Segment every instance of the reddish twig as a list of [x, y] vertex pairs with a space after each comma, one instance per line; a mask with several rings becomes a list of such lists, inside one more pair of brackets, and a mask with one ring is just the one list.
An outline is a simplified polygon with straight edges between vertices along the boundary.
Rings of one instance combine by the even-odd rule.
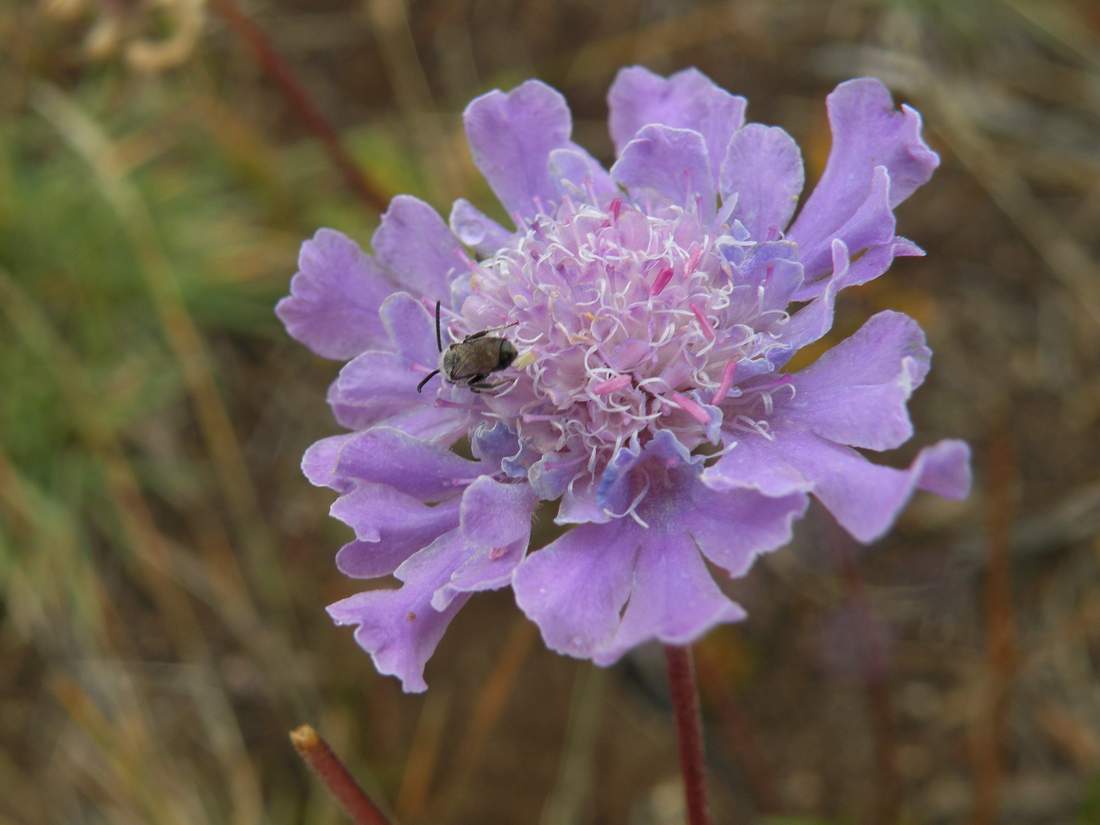
[[689, 647], [664, 645], [670, 693], [677, 729], [680, 761], [686, 801], [688, 825], [709, 825], [701, 716], [692, 655]]
[[320, 110], [288, 64], [276, 50], [268, 37], [256, 23], [242, 13], [233, 0], [213, 0], [213, 6], [225, 21], [251, 50], [255, 59], [264, 71], [277, 85], [283, 96], [299, 116], [305, 125], [322, 143], [335, 166], [340, 170], [347, 184], [360, 200], [373, 211], [384, 211], [390, 198], [367, 178], [343, 145], [335, 129]]
[[290, 739], [298, 753], [325, 785], [328, 790], [356, 825], [390, 825], [389, 820], [365, 793], [329, 746], [310, 725], [302, 725], [290, 733]]

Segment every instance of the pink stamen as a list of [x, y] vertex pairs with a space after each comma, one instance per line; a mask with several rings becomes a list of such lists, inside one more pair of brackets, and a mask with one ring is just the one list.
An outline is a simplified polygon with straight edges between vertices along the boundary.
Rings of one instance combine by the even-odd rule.
[[650, 290], [651, 295], [659, 295], [667, 286], [672, 279], [674, 273], [672, 268], [666, 268], [658, 274]]
[[699, 322], [703, 330], [705, 336], [709, 339], [714, 340], [716, 336], [715, 331], [706, 318], [702, 311], [697, 305], [693, 303], [690, 308]]
[[697, 403], [690, 398], [680, 393], [673, 392], [668, 396], [672, 401], [689, 415], [701, 424], [705, 424], [709, 423], [709, 417], [705, 410]]
[[615, 198], [609, 203], [609, 208], [613, 221], [617, 221], [621, 211], [623, 203], [621, 198]]
[[736, 361], [730, 360], [724, 369], [721, 381], [719, 386], [713, 397], [712, 404], [717, 404], [724, 400], [732, 386], [737, 364]]
[[703, 252], [702, 247], [696, 246], [690, 256], [685, 268], [685, 276], [690, 277], [695, 271], [701, 259]]
[[606, 395], [622, 389], [630, 385], [632, 381], [631, 375], [620, 375], [615, 377], [601, 382], [595, 385], [591, 390], [598, 395]]
[[495, 561], [505, 556], [508, 552], [508, 547], [494, 547], [489, 550], [488, 556], [490, 560]]

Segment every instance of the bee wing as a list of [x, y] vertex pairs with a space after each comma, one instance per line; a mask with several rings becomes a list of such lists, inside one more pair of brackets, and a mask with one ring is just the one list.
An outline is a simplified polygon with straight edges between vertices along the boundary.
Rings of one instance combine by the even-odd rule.
[[452, 347], [454, 354], [447, 377], [452, 381], [461, 381], [471, 377], [478, 373], [473, 368], [469, 354], [468, 347], [460, 345]]
[[499, 340], [482, 338], [456, 347], [454, 360], [450, 380], [457, 381], [467, 379], [477, 375], [487, 374], [495, 369], [499, 358]]

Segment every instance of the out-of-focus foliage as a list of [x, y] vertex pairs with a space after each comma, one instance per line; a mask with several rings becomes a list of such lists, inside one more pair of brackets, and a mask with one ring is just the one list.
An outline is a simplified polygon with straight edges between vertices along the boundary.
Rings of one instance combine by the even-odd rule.
[[[338, 823], [340, 817], [293, 757], [285, 732], [310, 720], [402, 822], [679, 823], [675, 749], [656, 664], [645, 653], [608, 673], [549, 654], [501, 595], [475, 599], [432, 662], [427, 696], [403, 697], [323, 615], [322, 606], [356, 589], [331, 564], [345, 533], [322, 515], [328, 496], [307, 486], [296, 469], [303, 446], [335, 429], [320, 399], [334, 369], [287, 340], [270, 312], [292, 274], [299, 241], [326, 224], [367, 242], [376, 223], [220, 12], [224, 3], [49, 2], [0, 7], [0, 410], [0, 819], [35, 823]], [[1093, 2], [899, 0], [561, 3], [278, 2], [243, 6], [274, 43], [379, 191], [417, 193], [443, 210], [459, 195], [496, 210], [470, 164], [459, 114], [473, 94], [539, 75], [570, 97], [580, 143], [608, 152], [603, 94], [619, 66], [637, 61], [663, 72], [693, 64], [752, 101], [751, 118], [787, 127], [805, 148], [811, 181], [829, 149], [820, 97], [839, 79], [874, 73], [921, 111], [944, 166], [901, 213], [902, 230], [930, 252], [847, 299], [836, 337], [878, 308], [898, 306], [924, 323], [937, 356], [930, 381], [915, 398], [914, 415], [925, 436], [964, 435], [976, 446], [978, 490], [964, 506], [920, 499], [895, 535], [866, 552], [848, 545], [822, 513], [802, 526], [795, 543], [731, 586], [753, 618], [709, 637], [698, 649], [717, 820], [777, 824], [1100, 822], [1100, 709], [1095, 690], [1100, 660], [1100, 232], [1100, 16]]]

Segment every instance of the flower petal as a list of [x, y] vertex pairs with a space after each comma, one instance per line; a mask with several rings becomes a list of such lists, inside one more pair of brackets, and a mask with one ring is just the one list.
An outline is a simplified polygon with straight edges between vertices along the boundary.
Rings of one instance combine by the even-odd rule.
[[896, 220], [889, 204], [890, 179], [885, 167], [877, 166], [873, 171], [866, 197], [840, 226], [830, 233], [817, 237], [809, 237], [796, 233], [796, 227], [792, 228], [790, 237], [800, 245], [801, 257], [806, 277], [806, 283], [802, 291], [804, 295], [818, 277], [828, 270], [832, 257], [831, 247], [835, 240], [842, 240], [852, 255], [872, 247], [890, 243], [895, 237]]
[[713, 186], [718, 180], [719, 166], [725, 156], [731, 137], [743, 124], [746, 105], [745, 98], [733, 95], [719, 87], [697, 69], [689, 68], [664, 78], [640, 66], [621, 69], [608, 92], [610, 131], [617, 153], [621, 155], [643, 127], [653, 124], [692, 130], [702, 135], [708, 152], [708, 170]]
[[392, 289], [380, 268], [348, 237], [332, 229], [321, 229], [301, 246], [298, 271], [291, 280], [290, 294], [279, 302], [275, 311], [290, 335], [323, 357], [344, 361], [373, 346], [385, 345], [386, 339], [378, 314], [379, 306]]
[[469, 556], [433, 598], [432, 605], [441, 610], [459, 593], [496, 589], [508, 585], [517, 566], [525, 556], [530, 536], [532, 517], [538, 502], [528, 483], [501, 484], [484, 475], [468, 487], [462, 497], [461, 512], [461, 528], [469, 549]]
[[405, 358], [395, 353], [375, 351], [367, 351], [355, 357], [342, 368], [328, 395], [329, 403], [340, 410], [336, 416], [343, 421], [353, 420], [357, 429], [363, 429], [415, 405], [429, 406], [432, 402], [416, 392], [416, 383], [422, 375], [413, 371]]
[[460, 241], [484, 257], [490, 256], [502, 248], [510, 241], [512, 234], [498, 223], [487, 216], [465, 199], [459, 199], [454, 202], [450, 216], [449, 223], [451, 230]]
[[561, 497], [568, 488], [569, 483], [580, 472], [586, 458], [582, 455], [578, 456], [561, 455], [554, 453], [547, 453], [528, 468], [528, 479], [533, 489], [541, 500], [553, 500]]
[[[827, 106], [833, 137], [833, 144], [824, 174], [793, 225], [790, 234], [804, 249], [826, 247], [830, 238], [840, 235], [838, 231], [867, 199], [876, 167], [884, 166], [890, 180], [888, 208], [894, 208], [927, 181], [939, 163], [938, 155], [929, 148], [921, 138], [921, 116], [907, 105], [895, 110], [890, 93], [880, 81], [872, 78], [860, 78], [840, 84], [828, 97]], [[859, 248], [848, 240], [849, 247], [854, 253]], [[807, 277], [817, 274], [807, 265]]]
[[620, 614], [629, 594], [637, 555], [637, 538], [630, 520], [619, 519], [604, 525], [582, 525], [571, 530], [541, 550], [530, 555], [516, 569], [513, 579], [513, 588], [519, 608], [539, 626], [544, 642], [554, 651], [580, 658], [590, 658], [612, 638], [619, 624]]
[[507, 211], [527, 218], [557, 202], [559, 191], [548, 168], [550, 151], [568, 146], [572, 123], [568, 106], [560, 93], [543, 83], [531, 79], [506, 94], [496, 89], [471, 101], [464, 114], [464, 124], [475, 163]]
[[[708, 471], [701, 468], [702, 457], [690, 455], [684, 446], [666, 431], [662, 431], [645, 447], [646, 468], [658, 479], [638, 509], [639, 516], [650, 527], [644, 532], [643, 543], [651, 536], [691, 536], [708, 558], [735, 576], [744, 575], [757, 555], [776, 549], [790, 541], [793, 521], [803, 515], [808, 503], [803, 493], [810, 485], [778, 485], [764, 495], [736, 484], [727, 486], [705, 483]], [[737, 453], [739, 444], [729, 452]]]
[[925, 251], [911, 241], [900, 236], [895, 236], [890, 242], [867, 250], [858, 260], [852, 262], [849, 273], [845, 280], [844, 287], [858, 286], [870, 282], [886, 272], [896, 257], [924, 257]]
[[448, 581], [434, 593], [431, 604], [436, 610], [443, 610], [459, 595], [503, 588], [510, 583], [513, 572], [525, 557], [528, 545], [527, 539], [498, 547], [469, 548], [469, 557], [453, 572]]
[[705, 221], [713, 218], [715, 211], [715, 185], [708, 169], [709, 160], [703, 136], [698, 132], [661, 125], [649, 125], [643, 127], [625, 147], [611, 170], [611, 176], [619, 184], [627, 188], [635, 199], [640, 199], [643, 194], [657, 195], [657, 202], [666, 201], [686, 208], [696, 205]]
[[579, 195], [587, 197], [590, 191], [595, 196], [597, 201], [609, 201], [618, 191], [609, 174], [598, 161], [585, 150], [575, 144], [570, 144], [568, 148], [553, 149], [549, 156], [549, 168], [552, 178], [557, 182], [560, 195]]
[[851, 448], [828, 441], [813, 433], [787, 426], [777, 426], [772, 431], [772, 441], [754, 434], [739, 434], [737, 446], [704, 473], [704, 482], [716, 489], [755, 488], [771, 495], [782, 490], [810, 489], [847, 531], [860, 541], [870, 543], [888, 530], [915, 490], [923, 489], [951, 499], [964, 499], [970, 489], [969, 447], [962, 441], [945, 440], [921, 451], [908, 469], [901, 470], [874, 464]]
[[467, 549], [458, 529], [441, 536], [430, 545], [412, 556], [398, 568], [396, 575], [404, 584], [401, 588], [363, 592], [330, 605], [327, 612], [338, 625], [357, 625], [355, 637], [360, 646], [369, 653], [379, 673], [398, 676], [405, 692], [423, 692], [428, 688], [423, 676], [424, 668], [450, 622], [469, 597], [463, 594], [452, 601], [445, 610], [438, 611], [431, 606], [432, 596], [463, 560]]
[[612, 520], [597, 497], [597, 482], [591, 474], [586, 474], [572, 479], [562, 494], [557, 514], [554, 519], [555, 524], [559, 525], [593, 523], [605, 523]]
[[853, 335], [826, 352], [812, 365], [794, 375], [792, 382], [797, 391], [793, 399], [782, 406], [777, 415], [799, 423], [821, 436], [838, 443], [875, 450], [891, 449], [907, 441], [914, 434], [906, 404], [913, 391], [922, 383], [928, 371], [931, 354], [922, 331], [915, 321], [900, 313], [885, 310], [872, 317]]
[[751, 300], [758, 303], [761, 311], [785, 310], [803, 281], [803, 270], [798, 258], [797, 246], [789, 241], [771, 241], [757, 244], [745, 251], [737, 247], [728, 248], [727, 258], [734, 266], [736, 287], [751, 287]]
[[518, 541], [526, 541], [530, 534], [532, 515], [538, 500], [527, 483], [500, 483], [487, 476], [482, 476], [472, 483], [463, 494], [461, 508], [461, 524], [464, 536], [471, 545], [479, 547], [500, 547]]
[[483, 422], [474, 430], [470, 437], [470, 446], [474, 457], [484, 462], [491, 467], [495, 468], [499, 467], [505, 458], [516, 456], [520, 451], [520, 443], [516, 433], [500, 420], [491, 425]]
[[355, 529], [356, 540], [344, 546], [337, 555], [337, 567], [346, 575], [357, 578], [368, 578], [389, 575], [407, 558], [459, 524], [459, 497], [431, 506], [385, 485], [365, 483], [334, 501], [329, 514]]
[[346, 492], [356, 483], [367, 482], [386, 484], [400, 491], [425, 501], [450, 497], [456, 489], [480, 475], [483, 465], [465, 459], [445, 448], [409, 435], [393, 427], [376, 427], [361, 432], [322, 440], [309, 449], [303, 461], [303, 469], [312, 483]]
[[921, 451], [907, 470], [901, 470], [873, 464], [852, 449], [834, 444], [809, 434], [781, 441], [781, 456], [814, 482], [814, 494], [829, 510], [841, 525], [858, 540], [868, 543], [878, 538], [888, 530], [915, 490], [924, 489], [949, 498], [964, 498], [970, 488], [969, 449], [964, 442], [945, 440]]
[[435, 331], [434, 317], [422, 303], [406, 292], [398, 292], [389, 296], [380, 307], [380, 317], [390, 339], [394, 350], [404, 358], [411, 368], [422, 368], [425, 373], [435, 367], [439, 360], [439, 354]]
[[358, 434], [351, 433], [327, 437], [316, 442], [307, 449], [302, 458], [301, 467], [304, 476], [315, 486], [325, 486], [342, 493], [347, 492], [354, 487], [354, 481], [336, 475], [337, 466], [343, 449]]
[[[643, 453], [649, 451], [650, 445], [655, 444], [655, 440], [645, 447], [645, 451], [635, 438], [632, 444], [624, 445], [615, 452], [600, 475], [594, 489], [595, 502], [600, 512], [620, 514], [625, 511], [636, 492], [635, 483], [632, 472], [642, 459]], [[675, 438], [669, 430], [662, 430], [659, 435], [665, 438]]]
[[735, 577], [744, 576], [759, 555], [775, 550], [789, 543], [793, 534], [793, 523], [804, 515], [808, 505], [808, 498], [802, 491], [796, 491], [780, 496], [770, 496], [750, 490], [713, 491], [699, 481], [693, 480], [690, 487], [690, 506], [684, 508], [680, 527], [693, 537], [706, 558]]
[[836, 237], [831, 244], [832, 274], [820, 281], [821, 288], [817, 295], [805, 305], [792, 314], [781, 332], [781, 339], [788, 348], [775, 350], [770, 360], [778, 367], [785, 363], [801, 348], [820, 339], [831, 330], [834, 319], [836, 294], [844, 285], [850, 269], [848, 250], [843, 241]]
[[795, 468], [782, 461], [778, 461], [771, 449], [771, 442], [762, 437], [738, 434], [730, 437], [737, 442], [716, 462], [702, 471], [701, 482], [714, 491], [750, 490], [758, 492], [765, 496], [775, 498], [811, 491], [814, 484]]
[[[627, 476], [649, 477], [648, 492], [638, 508], [639, 524], [621, 517], [605, 525], [584, 525], [531, 557], [518, 568], [513, 584], [520, 607], [542, 627], [546, 643], [556, 650], [609, 665], [635, 644], [654, 638], [676, 645], [689, 642], [717, 623], [739, 620], [744, 613], [723, 595], [711, 578], [699, 550], [735, 574], [743, 574], [756, 556], [790, 541], [793, 521], [804, 513], [808, 500], [801, 492], [772, 499], [750, 491], [716, 492], [698, 482], [701, 457], [693, 457], [671, 432], [664, 430], [642, 448], [625, 452], [612, 482], [617, 485]], [[625, 597], [623, 580], [629, 580], [629, 601], [621, 622], [617, 621]]]
[[761, 241], [777, 238], [786, 228], [794, 211], [804, 184], [804, 171], [801, 153], [795, 141], [781, 128], [749, 123], [733, 135], [722, 164], [719, 188], [723, 200], [735, 194], [739, 198], [730, 218], [740, 220], [756, 240]]
[[442, 406], [421, 395], [414, 403], [403, 406], [394, 405], [394, 412], [380, 417], [376, 406], [372, 404], [360, 405], [354, 402], [347, 402], [341, 397], [338, 385], [338, 380], [330, 385], [327, 400], [337, 422], [342, 426], [352, 430], [362, 430], [377, 426], [385, 426], [398, 429], [415, 438], [446, 444], [450, 444], [468, 429], [469, 411], [455, 407]]
[[600, 665], [612, 664], [633, 647], [650, 640], [677, 645], [690, 644], [717, 624], [738, 621], [746, 616], [743, 609], [726, 597], [716, 585], [692, 539], [683, 532], [635, 530], [640, 545], [627, 607], [613, 637], [598, 650], [593, 658]]
[[450, 296], [450, 283], [457, 273], [466, 271], [472, 264], [464, 249], [436, 211], [426, 203], [412, 196], [400, 195], [392, 200], [372, 239], [372, 246], [379, 261], [393, 274], [393, 278], [400, 288], [424, 298], [433, 304], [436, 300], [447, 301]]

